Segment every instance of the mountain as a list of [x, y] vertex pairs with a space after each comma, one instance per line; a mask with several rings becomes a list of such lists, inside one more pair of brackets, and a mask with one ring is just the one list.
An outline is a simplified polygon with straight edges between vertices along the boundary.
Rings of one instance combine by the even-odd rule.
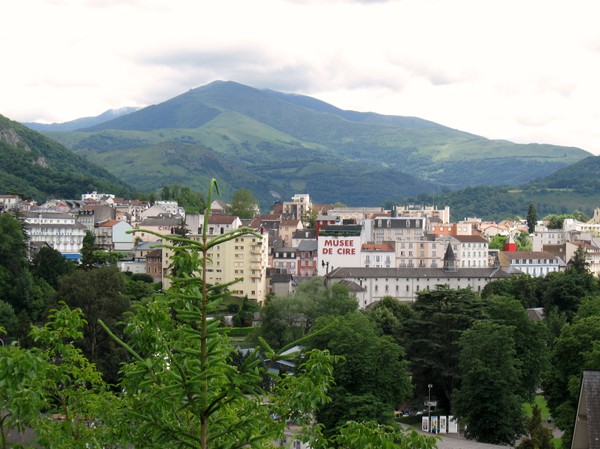
[[414, 117], [402, 117], [343, 110], [314, 98], [258, 89], [232, 82], [218, 81], [192, 90], [166, 101], [93, 126], [69, 132], [50, 132], [46, 134], [142, 190], [156, 190], [169, 183], [179, 183], [203, 192], [211, 176], [219, 179], [225, 197], [238, 187], [251, 189], [264, 206], [279, 198], [289, 198], [293, 193], [304, 192], [321, 202], [340, 202], [350, 205], [379, 205], [386, 201], [419, 194], [479, 185], [518, 185], [549, 174], [591, 155], [581, 149], [551, 145], [522, 145], [500, 140], [491, 140]]
[[132, 196], [132, 188], [104, 169], [90, 162], [63, 146], [39, 133], [0, 115], [0, 193], [18, 194], [24, 197], [41, 201], [51, 198], [79, 198], [82, 193], [94, 191], [110, 192], [122, 196]]
[[67, 122], [47, 124], [34, 122], [24, 122], [23, 124], [31, 129], [39, 132], [50, 131], [70, 131], [93, 126], [136, 111], [140, 109], [136, 107], [125, 107], [121, 108], [108, 110], [97, 116], [81, 118]]
[[600, 206], [600, 156], [591, 156], [554, 172], [550, 175], [518, 186], [495, 186], [471, 187], [454, 191], [440, 191], [435, 194], [423, 193], [417, 196], [401, 199], [400, 204], [428, 204], [449, 205], [454, 221], [476, 216], [483, 219], [501, 220], [509, 217], [526, 216], [529, 204], [534, 203], [539, 218], [549, 214], [569, 214], [579, 210], [591, 217], [595, 209]]

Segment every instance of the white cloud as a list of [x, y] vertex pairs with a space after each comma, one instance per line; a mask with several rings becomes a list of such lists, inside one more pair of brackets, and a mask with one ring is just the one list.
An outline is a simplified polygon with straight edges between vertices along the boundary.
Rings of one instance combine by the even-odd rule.
[[217, 79], [235, 81], [258, 87], [310, 95], [345, 109], [420, 117], [490, 138], [578, 146], [600, 155], [600, 108], [600, 28], [596, 24], [600, 6], [595, 0], [532, 0], [528, 1], [432, 0], [350, 1], [282, 0], [199, 2], [195, 0], [9, 0], [4, 6], [0, 40], [3, 50], [2, 114], [16, 120], [63, 121], [96, 114], [113, 107], [154, 104]]

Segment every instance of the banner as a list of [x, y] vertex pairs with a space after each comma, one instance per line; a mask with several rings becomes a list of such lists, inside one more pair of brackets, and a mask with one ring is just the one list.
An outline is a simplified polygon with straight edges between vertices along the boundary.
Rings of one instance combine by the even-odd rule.
[[431, 419], [431, 433], [437, 434], [438, 432], [439, 434], [438, 421], [438, 417], [436, 416], [432, 416]]
[[452, 416], [449, 416], [448, 419], [448, 432], [451, 433], [458, 433], [458, 423], [456, 419]]
[[429, 421], [427, 416], [423, 416], [422, 419], [422, 431], [428, 432], [429, 430]]
[[439, 428], [439, 433], [447, 433], [447, 418], [446, 416], [442, 416], [440, 417]]

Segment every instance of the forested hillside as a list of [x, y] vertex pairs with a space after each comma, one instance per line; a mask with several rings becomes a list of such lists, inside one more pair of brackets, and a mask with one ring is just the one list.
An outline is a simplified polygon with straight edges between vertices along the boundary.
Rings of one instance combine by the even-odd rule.
[[519, 185], [590, 156], [581, 149], [547, 145], [521, 145], [506, 141], [491, 140], [414, 117], [402, 117], [343, 110], [309, 97], [256, 89], [233, 82], [214, 82], [163, 102], [77, 132], [52, 132], [46, 134], [142, 190], [159, 190], [165, 184], [180, 183], [199, 191], [213, 175], [219, 177], [224, 194], [228, 198], [237, 188], [250, 188], [265, 209], [275, 200], [289, 198], [295, 193], [306, 192], [323, 203], [341, 202], [350, 205], [377, 205], [420, 194], [480, 185]]
[[109, 192], [123, 196], [129, 196], [134, 192], [132, 188], [105, 169], [92, 163], [56, 142], [20, 124], [0, 116], [0, 192], [18, 194], [26, 198], [32, 198], [39, 201], [52, 197], [59, 198], [79, 198], [81, 194], [95, 190]]

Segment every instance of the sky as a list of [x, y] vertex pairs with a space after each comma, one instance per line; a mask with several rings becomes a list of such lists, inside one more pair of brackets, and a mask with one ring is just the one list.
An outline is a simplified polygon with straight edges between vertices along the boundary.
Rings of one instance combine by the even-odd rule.
[[216, 80], [235, 81], [252, 87], [311, 96], [343, 109], [420, 118], [492, 139], [504, 139], [519, 143], [545, 143], [577, 147], [600, 155], [600, 2], [596, 0], [134, 0], [4, 0], [1, 5], [0, 48], [0, 114], [17, 121], [60, 122], [97, 115], [111, 108], [153, 105]]

